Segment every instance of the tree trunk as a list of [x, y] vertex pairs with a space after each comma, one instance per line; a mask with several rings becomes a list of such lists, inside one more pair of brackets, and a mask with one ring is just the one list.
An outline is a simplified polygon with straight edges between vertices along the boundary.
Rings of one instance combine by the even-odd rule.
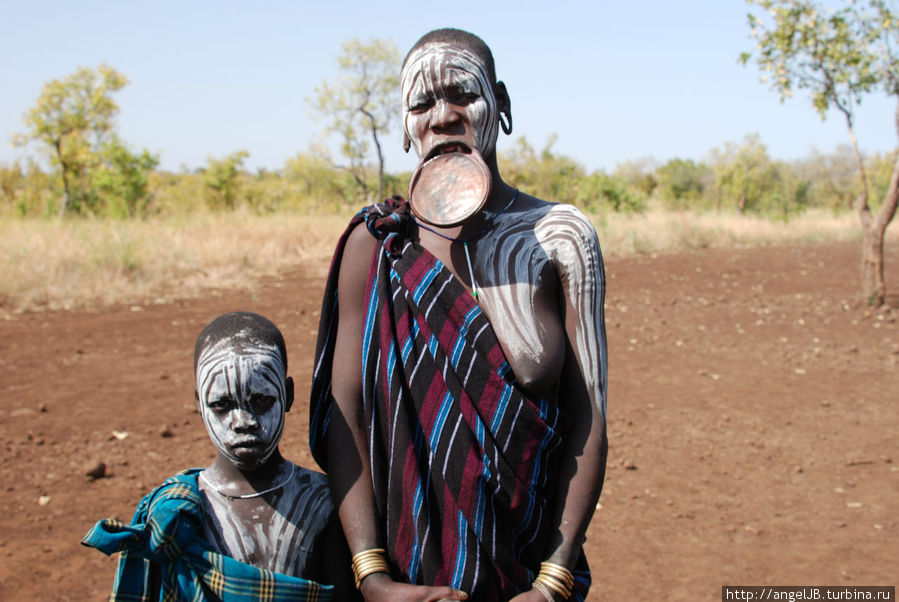
[[862, 279], [863, 298], [870, 306], [879, 307], [885, 303], [886, 291], [884, 276], [884, 247], [885, 231], [895, 214], [899, 197], [899, 154], [897, 154], [889, 186], [882, 206], [875, 219], [868, 210], [867, 215], [862, 215], [863, 235], [863, 250], [861, 271]]
[[384, 159], [382, 149], [378, 135], [378, 125], [374, 115], [363, 107], [359, 108], [369, 121], [369, 128], [376, 148], [378, 163], [378, 185], [377, 202], [382, 202], [384, 199]]
[[67, 210], [69, 199], [70, 201], [70, 190], [68, 180], [68, 174], [69, 170], [68, 166], [63, 158], [63, 154], [61, 149], [62, 139], [61, 137], [55, 140], [55, 147], [58, 159], [60, 163], [62, 172], [61, 173], [64, 189], [64, 193], [61, 202], [59, 212], [59, 217], [64, 216]]
[[885, 298], [884, 268], [883, 264], [884, 250], [884, 242], [883, 233], [870, 226], [863, 228], [862, 256], [861, 269], [863, 299], [869, 306], [878, 307], [884, 304]]

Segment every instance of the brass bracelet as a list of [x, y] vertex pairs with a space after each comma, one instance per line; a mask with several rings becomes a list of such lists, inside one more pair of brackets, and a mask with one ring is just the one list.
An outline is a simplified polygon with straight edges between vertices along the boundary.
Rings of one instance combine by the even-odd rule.
[[561, 565], [549, 562], [542, 562], [541, 565], [540, 573], [549, 575], [563, 581], [570, 590], [574, 584], [574, 577], [572, 572], [565, 567]]
[[352, 557], [352, 568], [354, 575], [356, 588], [361, 590], [362, 581], [369, 575], [375, 573], [389, 573], [385, 550], [377, 548], [362, 551]]
[[543, 562], [539, 572], [533, 583], [538, 586], [538, 590], [546, 596], [546, 590], [554, 592], [560, 596], [563, 600], [567, 600], [571, 595], [574, 584], [574, 578], [572, 573], [566, 568], [555, 563]]

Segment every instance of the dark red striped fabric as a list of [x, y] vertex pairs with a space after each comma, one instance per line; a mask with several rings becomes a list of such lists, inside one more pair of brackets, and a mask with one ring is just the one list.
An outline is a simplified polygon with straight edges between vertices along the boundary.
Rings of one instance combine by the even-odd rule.
[[[365, 302], [366, 319], [361, 364], [364, 378], [363, 409], [367, 421], [373, 485], [394, 575], [412, 583], [446, 585], [468, 592], [472, 600], [506, 600], [530, 587], [545, 553], [553, 513], [554, 473], [566, 429], [564, 418], [554, 406], [542, 400], [531, 401], [521, 394], [490, 324], [470, 294], [440, 261], [408, 238], [413, 223], [404, 200], [397, 198], [365, 209], [355, 218], [337, 246], [323, 302], [311, 402], [310, 441], [315, 458], [323, 468], [329, 465], [324, 446], [330, 409], [331, 362], [337, 323], [337, 278], [347, 235], [362, 221], [381, 242], [372, 261]], [[580, 556], [573, 599], [583, 599], [591, 581], [584, 554]]]

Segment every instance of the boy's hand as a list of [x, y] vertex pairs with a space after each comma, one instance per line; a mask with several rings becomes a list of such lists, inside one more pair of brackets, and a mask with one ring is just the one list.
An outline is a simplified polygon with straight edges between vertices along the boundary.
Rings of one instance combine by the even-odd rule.
[[466, 593], [447, 586], [421, 586], [395, 582], [386, 573], [376, 573], [368, 576], [364, 579], [361, 590], [366, 602], [441, 602], [445, 600], [467, 600], [468, 596]]

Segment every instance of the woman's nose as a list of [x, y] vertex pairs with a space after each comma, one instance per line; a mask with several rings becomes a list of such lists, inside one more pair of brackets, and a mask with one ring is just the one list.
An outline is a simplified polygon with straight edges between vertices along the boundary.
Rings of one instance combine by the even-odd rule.
[[438, 99], [435, 103], [431, 110], [432, 112], [430, 122], [432, 128], [442, 129], [458, 121], [458, 114], [453, 106], [446, 99]]

